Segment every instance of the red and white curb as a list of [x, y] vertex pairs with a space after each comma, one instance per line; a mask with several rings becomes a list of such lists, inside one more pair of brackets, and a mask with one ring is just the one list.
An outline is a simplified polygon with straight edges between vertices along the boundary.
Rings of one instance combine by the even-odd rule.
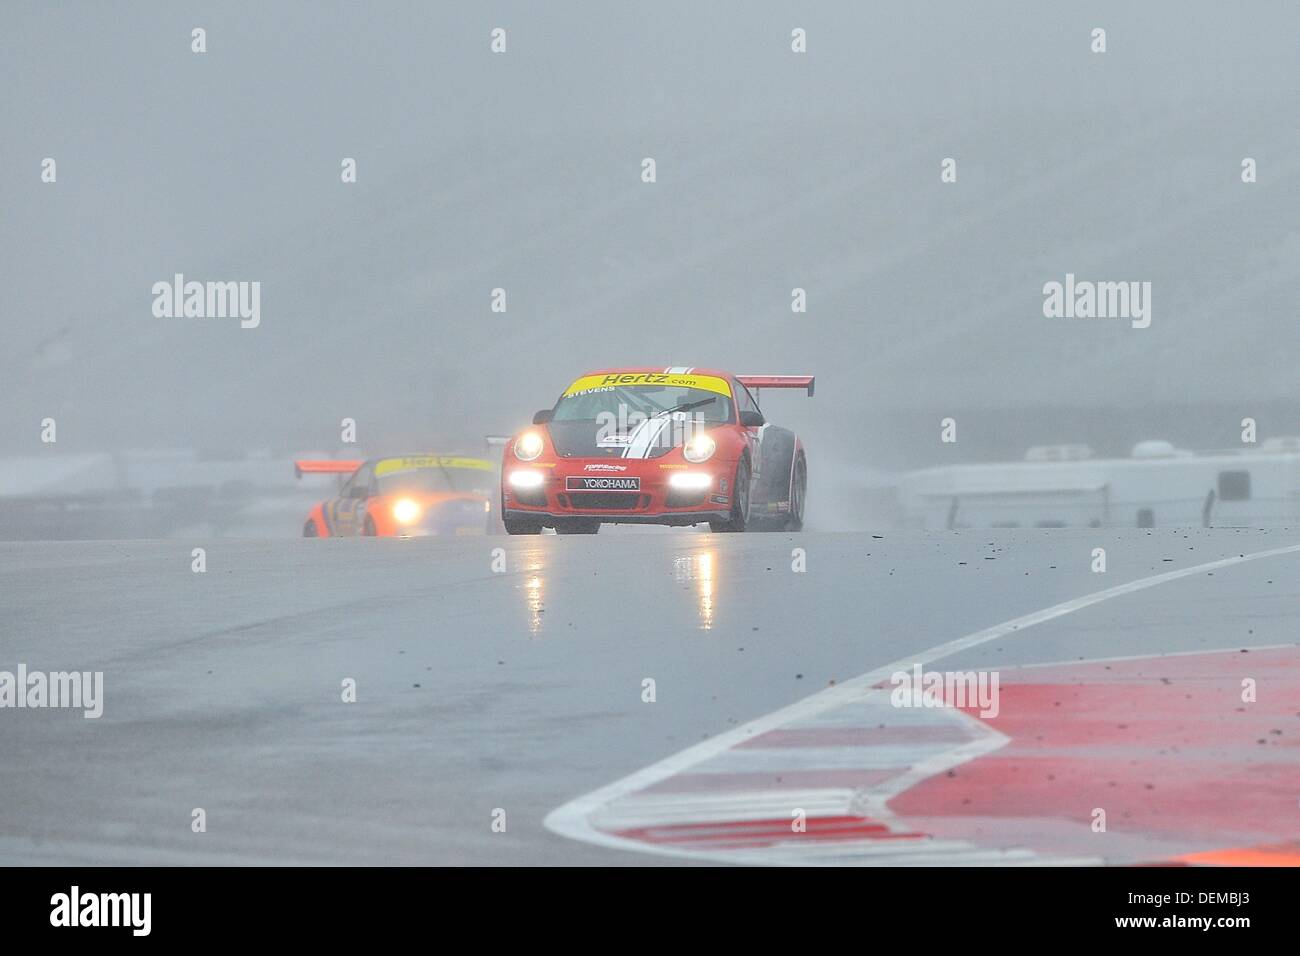
[[560, 835], [611, 848], [724, 862], [766, 864], [965, 865], [1103, 862], [1101, 856], [1039, 853], [1024, 846], [981, 847], [971, 840], [938, 837], [895, 816], [888, 804], [909, 790], [1005, 747], [1009, 739], [984, 721], [955, 708], [894, 708], [890, 703], [887, 681], [893, 675], [1108, 600], [1176, 580], [1256, 560], [1300, 552], [1300, 544], [1222, 559], [1139, 579], [1052, 606], [948, 642], [849, 680], [705, 741], [555, 809], [545, 818], [545, 826]]
[[972, 864], [1031, 859], [1027, 851], [986, 850], [962, 840], [935, 840], [895, 819], [886, 802], [915, 783], [1003, 746], [1007, 738], [955, 708], [897, 709], [890, 705], [888, 690], [880, 690], [749, 738], [659, 782], [599, 805], [588, 815], [587, 824], [602, 834], [655, 849], [754, 863], [921, 863], [937, 860]]
[[[1006, 746], [971, 762], [955, 775], [934, 775], [899, 795], [890, 807], [914, 827], [948, 839], [970, 839], [983, 845], [1023, 844], [1052, 855], [1099, 853], [1111, 863], [1246, 863], [1275, 866], [1300, 865], [1300, 645], [1277, 645], [1036, 665], [1001, 671], [1000, 712], [994, 723], [1009, 739]], [[1104, 828], [1092, 827], [1103, 816]]]

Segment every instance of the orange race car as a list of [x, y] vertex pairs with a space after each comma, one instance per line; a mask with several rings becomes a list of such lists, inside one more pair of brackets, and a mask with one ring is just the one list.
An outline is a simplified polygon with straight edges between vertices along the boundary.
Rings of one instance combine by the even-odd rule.
[[357, 460], [295, 460], [295, 475], [326, 474], [348, 475], [335, 496], [313, 507], [303, 528], [303, 537], [370, 536], [403, 537], [494, 533], [498, 521], [491, 507], [497, 481], [497, 468], [491, 461], [470, 457], [427, 454]]

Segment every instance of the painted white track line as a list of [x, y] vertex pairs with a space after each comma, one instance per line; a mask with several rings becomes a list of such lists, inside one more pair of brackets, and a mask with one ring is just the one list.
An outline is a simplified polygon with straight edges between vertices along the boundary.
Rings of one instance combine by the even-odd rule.
[[[888, 680], [896, 672], [932, 662], [1100, 603], [1192, 576], [1261, 559], [1300, 553], [1300, 545], [1292, 545], [1216, 560], [1131, 581], [1042, 609], [918, 652], [831, 687], [692, 746], [603, 787], [579, 797], [551, 811], [544, 820], [545, 827], [560, 835], [613, 849], [674, 856], [745, 862], [745, 855], [658, 845], [605, 832], [592, 824], [590, 817], [610, 804], [692, 768], [756, 736], [797, 721], [807, 721], [821, 712], [862, 700], [869, 688]], [[917, 764], [908, 781], [910, 785], [954, 765], [952, 759]], [[886, 799], [901, 791], [891, 785], [886, 793], [865, 791], [854, 798], [880, 812]], [[753, 858], [752, 862], [780, 862], [780, 854], [768, 852]], [[979, 745], [956, 754], [962, 759], [971, 759], [982, 751]], [[986, 738], [984, 748], [998, 745], [996, 738]], [[790, 858], [791, 863], [814, 862], [804, 857]]]

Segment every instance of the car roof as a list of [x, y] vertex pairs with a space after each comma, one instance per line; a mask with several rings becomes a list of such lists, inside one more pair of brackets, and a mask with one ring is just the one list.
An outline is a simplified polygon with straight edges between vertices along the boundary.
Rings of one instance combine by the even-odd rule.
[[445, 467], [452, 467], [448, 463], [454, 460], [463, 461], [469, 461], [492, 464], [492, 459], [486, 458], [481, 455], [465, 455], [450, 453], [425, 452], [419, 453], [376, 456], [366, 460], [365, 465], [373, 465], [387, 461], [412, 461], [412, 467], [426, 467], [433, 468], [438, 467], [440, 462]]
[[728, 379], [732, 377], [731, 373], [716, 369], [697, 367], [676, 366], [672, 367], [652, 366], [642, 366], [640, 367], [615, 367], [595, 369], [584, 373], [582, 377], [590, 375], [619, 374], [668, 373], [710, 376]]

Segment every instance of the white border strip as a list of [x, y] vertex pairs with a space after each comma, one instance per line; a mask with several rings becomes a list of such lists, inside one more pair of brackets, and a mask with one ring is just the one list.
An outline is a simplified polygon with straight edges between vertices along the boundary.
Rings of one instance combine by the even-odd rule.
[[1187, 577], [1256, 560], [1300, 552], [1298, 544], [1213, 561], [1136, 580], [1048, 607], [936, 646], [882, 666], [751, 721], [699, 743], [552, 810], [544, 819], [544, 826], [559, 835], [614, 849], [674, 856], [699, 856], [699, 854], [668, 846], [652, 845], [602, 832], [589, 824], [589, 816], [599, 807], [675, 775], [757, 735], [844, 704], [861, 691], [888, 679], [896, 671], [908, 669], [918, 663], [924, 666], [948, 656], [1102, 602]]
[[999, 666], [998, 670], [1004, 672], [1031, 669], [1054, 668], [1141, 661], [1156, 661], [1183, 657], [1235, 653], [1244, 651], [1259, 652], [1300, 647], [1300, 641], [1266, 645], [1246, 644], [1227, 647], [1213, 648], [1095, 658], [1076, 658], [1065, 660]]

